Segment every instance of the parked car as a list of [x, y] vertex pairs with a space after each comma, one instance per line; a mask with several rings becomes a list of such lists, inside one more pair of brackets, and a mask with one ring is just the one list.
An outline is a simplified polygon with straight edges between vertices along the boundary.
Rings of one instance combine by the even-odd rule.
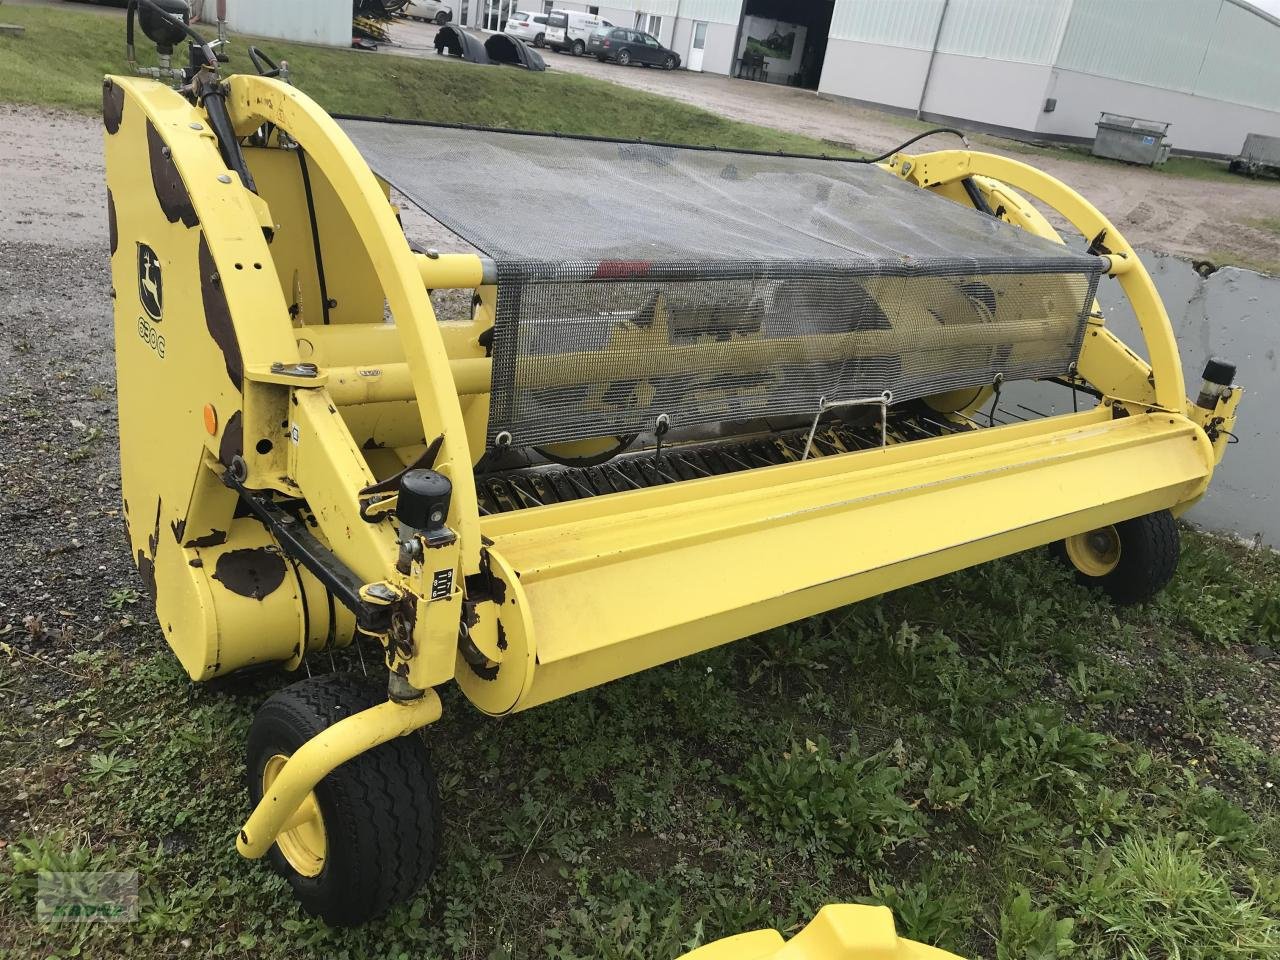
[[531, 42], [537, 47], [545, 46], [548, 15], [531, 13], [526, 11], [515, 11], [508, 20], [503, 32], [527, 42]]
[[558, 52], [570, 52], [576, 56], [582, 56], [586, 51], [588, 42], [593, 32], [603, 27], [613, 27], [611, 23], [603, 18], [582, 12], [554, 9], [547, 15], [546, 36], [546, 44]]
[[434, 22], [442, 26], [454, 19], [454, 11], [451, 5], [433, 0], [408, 0], [401, 11], [404, 16], [414, 19]]
[[659, 66], [670, 71], [680, 65], [681, 59], [675, 51], [665, 47], [651, 35], [631, 28], [598, 28], [588, 39], [588, 52], [594, 55], [602, 62], [613, 60], [624, 66], [637, 63], [647, 66]]

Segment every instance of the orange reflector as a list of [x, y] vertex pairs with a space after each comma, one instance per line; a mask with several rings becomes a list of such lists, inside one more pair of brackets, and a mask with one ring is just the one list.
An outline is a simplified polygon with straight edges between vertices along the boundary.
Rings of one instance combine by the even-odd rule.
[[203, 418], [205, 429], [210, 436], [215, 436], [217, 432], [218, 422], [217, 414], [216, 410], [212, 404], [205, 404], [203, 411]]

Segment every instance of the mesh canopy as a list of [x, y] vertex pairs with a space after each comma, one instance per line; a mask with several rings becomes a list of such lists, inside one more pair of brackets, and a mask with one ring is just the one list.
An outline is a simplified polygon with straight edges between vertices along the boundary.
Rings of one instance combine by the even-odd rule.
[[497, 262], [498, 284], [489, 439], [506, 430], [518, 445], [651, 430], [664, 413], [673, 427], [770, 415], [813, 414], [821, 404], [868, 400], [889, 392], [895, 402], [994, 381], [1064, 375], [1077, 357], [1102, 262], [916, 188], [873, 166], [842, 161], [345, 119], [342, 125], [374, 170], [421, 209]]

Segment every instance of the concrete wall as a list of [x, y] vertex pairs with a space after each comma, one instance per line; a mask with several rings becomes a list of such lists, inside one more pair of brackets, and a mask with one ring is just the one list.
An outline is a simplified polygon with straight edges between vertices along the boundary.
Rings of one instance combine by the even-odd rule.
[[[1141, 255], [1161, 294], [1178, 339], [1188, 394], [1196, 394], [1206, 358], [1214, 354], [1237, 364], [1236, 381], [1245, 389], [1235, 431], [1241, 442], [1231, 445], [1204, 498], [1188, 512], [1187, 519], [1204, 527], [1280, 547], [1280, 431], [1275, 411], [1280, 410], [1280, 279], [1234, 268], [1224, 268], [1203, 279], [1186, 261], [1166, 255], [1145, 253]], [[1000, 408], [1024, 414], [1015, 404], [1022, 403], [1042, 413], [1060, 413], [1072, 409], [1070, 391], [1050, 385], [1019, 383], [1007, 388]], [[1139, 354], [1147, 356], [1137, 323], [1117, 283], [1104, 281], [1100, 289], [1100, 299], [1108, 326]]]
[[350, 47], [351, 35], [352, 6], [350, 0], [227, 0], [227, 20], [229, 28], [236, 33], [344, 47]]
[[1038, 122], [1031, 129], [1044, 134], [1092, 139], [1099, 113], [1103, 110], [1151, 119], [1173, 122], [1167, 137], [1174, 149], [1228, 155], [1237, 154], [1249, 132], [1280, 136], [1280, 113], [1248, 106], [1201, 97], [1188, 93], [1059, 69], [1052, 70], [1043, 96], [1057, 98], [1056, 110], [1050, 114], [1039, 113]]
[[1032, 130], [1041, 114], [1046, 87], [1050, 80], [1051, 69], [1048, 65], [939, 53], [935, 58], [924, 99], [923, 110], [927, 114], [961, 118], [975, 112], [975, 105], [980, 105], [980, 115], [975, 118], [990, 126], [1015, 129]]
[[828, 43], [818, 92], [871, 103], [912, 110], [916, 108], [928, 63], [928, 52], [898, 47], [831, 38]]

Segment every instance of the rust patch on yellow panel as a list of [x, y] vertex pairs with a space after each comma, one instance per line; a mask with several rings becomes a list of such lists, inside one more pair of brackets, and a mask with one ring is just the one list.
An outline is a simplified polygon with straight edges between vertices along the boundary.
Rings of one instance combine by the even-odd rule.
[[218, 557], [213, 578], [238, 595], [260, 600], [276, 590], [284, 581], [286, 570], [285, 562], [276, 550], [264, 547], [228, 551]]
[[243, 361], [225, 292], [206, 239], [202, 233], [198, 253], [201, 294], [208, 331], [222, 353], [228, 376], [238, 390], [242, 390], [243, 380]]
[[200, 222], [187, 189], [170, 155], [170, 151], [152, 122], [147, 120], [148, 153], [153, 187], [162, 211], [171, 224], [181, 221], [187, 227], [195, 227]]

